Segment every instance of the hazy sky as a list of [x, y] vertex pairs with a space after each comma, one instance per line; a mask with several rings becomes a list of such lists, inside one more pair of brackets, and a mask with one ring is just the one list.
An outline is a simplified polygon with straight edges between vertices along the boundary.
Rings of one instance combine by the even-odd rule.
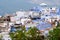
[[58, 5], [59, 7], [60, 3], [60, 0], [0, 0], [0, 14], [9, 13], [15, 12], [21, 9], [27, 9], [31, 8], [35, 6], [39, 6], [40, 3], [45, 3], [52, 6], [53, 5]]
[[60, 5], [60, 0], [30, 0], [31, 3], [38, 4], [45, 3], [49, 5]]
[[25, 0], [0, 0], [0, 14], [10, 13], [15, 12], [21, 9], [28, 9], [34, 7], [32, 6], [36, 6], [36, 4], [29, 3], [29, 1]]

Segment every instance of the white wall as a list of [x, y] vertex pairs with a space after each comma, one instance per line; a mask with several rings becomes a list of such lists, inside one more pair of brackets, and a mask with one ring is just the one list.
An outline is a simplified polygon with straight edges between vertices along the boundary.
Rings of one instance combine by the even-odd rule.
[[18, 17], [23, 17], [25, 12], [26, 11], [19, 11], [17, 12], [16, 13]]

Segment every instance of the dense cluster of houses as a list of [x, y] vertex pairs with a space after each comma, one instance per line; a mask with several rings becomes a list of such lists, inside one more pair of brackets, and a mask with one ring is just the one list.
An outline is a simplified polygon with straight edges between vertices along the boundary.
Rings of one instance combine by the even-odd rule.
[[[10, 14], [4, 16], [0, 16], [0, 31], [9, 31], [10, 33], [11, 27], [13, 24], [15, 28], [16, 27], [17, 27], [25, 25], [26, 27], [29, 26], [27, 27], [33, 26], [37, 26], [35, 25], [39, 24], [40, 21], [47, 22], [51, 24], [53, 24], [56, 20], [56, 22], [60, 22], [60, 15], [59, 11], [60, 11], [59, 9], [55, 7], [49, 8], [48, 7], [42, 8], [37, 7], [35, 8], [34, 8], [28, 11], [18, 11], [14, 14], [16, 15]], [[33, 20], [38, 20], [36, 19], [40, 20], [36, 22], [37, 21], [34, 22]], [[33, 25], [32, 26], [32, 24], [33, 24]], [[57, 24], [56, 23], [56, 25], [57, 25]]]
[[43, 31], [48, 30], [54, 27], [55, 25], [56, 27], [59, 22], [60, 24], [60, 9], [55, 7], [50, 8], [46, 7], [42, 8], [44, 7], [40, 8], [42, 7], [34, 7], [34, 8], [28, 11], [18, 11], [14, 14], [16, 15], [10, 14], [8, 14], [4, 16], [0, 16], [0, 32], [7, 32], [9, 35], [9, 32], [13, 32], [17, 30], [18, 29], [20, 28], [18, 27], [25, 26], [26, 28], [27, 31], [29, 27], [36, 27], [41, 31], [45, 30]]

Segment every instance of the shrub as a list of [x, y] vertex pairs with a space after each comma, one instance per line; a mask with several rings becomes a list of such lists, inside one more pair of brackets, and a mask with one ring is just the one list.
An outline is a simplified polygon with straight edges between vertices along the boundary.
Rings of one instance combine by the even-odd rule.
[[35, 27], [31, 28], [33, 27], [30, 27], [27, 32], [25, 27], [21, 27], [21, 29], [16, 31], [17, 32], [11, 33], [10, 34], [10, 35], [12, 39], [13, 40], [43, 40], [43, 37], [40, 36], [40, 34], [39, 30]]
[[57, 28], [53, 29], [53, 30], [49, 32], [49, 40], [60, 40], [60, 28]]
[[3, 37], [1, 33], [0, 35], [0, 40], [2, 40], [2, 36]]

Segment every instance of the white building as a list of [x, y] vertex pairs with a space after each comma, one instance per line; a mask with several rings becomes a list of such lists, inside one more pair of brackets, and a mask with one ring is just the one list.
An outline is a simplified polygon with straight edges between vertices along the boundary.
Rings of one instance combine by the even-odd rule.
[[17, 11], [16, 14], [19, 18], [24, 17], [28, 17], [29, 16], [29, 12], [27, 11]]

